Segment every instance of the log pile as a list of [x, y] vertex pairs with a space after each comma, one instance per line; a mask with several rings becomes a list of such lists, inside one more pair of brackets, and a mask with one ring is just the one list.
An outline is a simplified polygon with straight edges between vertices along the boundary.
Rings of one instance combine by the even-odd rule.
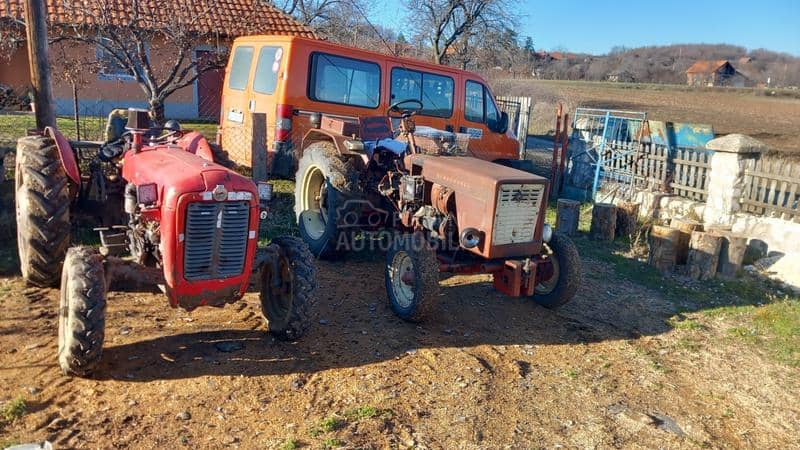
[[703, 225], [696, 221], [688, 219], [673, 218], [670, 223], [670, 227], [679, 231], [679, 240], [677, 244], [677, 257], [676, 264], [686, 266], [689, 252], [689, 247], [691, 236], [694, 231], [703, 231]]

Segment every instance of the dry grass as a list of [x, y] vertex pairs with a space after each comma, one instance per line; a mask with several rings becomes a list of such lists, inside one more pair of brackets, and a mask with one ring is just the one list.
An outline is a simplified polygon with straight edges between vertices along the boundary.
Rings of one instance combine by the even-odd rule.
[[500, 80], [494, 84], [497, 95], [525, 95], [535, 98], [532, 124], [529, 130], [530, 134], [545, 135], [551, 133], [555, 120], [555, 106], [558, 101], [571, 111], [577, 106], [642, 111], [647, 112], [649, 118], [656, 120], [711, 124], [717, 134], [743, 133], [761, 140], [774, 149], [786, 152], [800, 152], [800, 99], [790, 96], [772, 97], [758, 94], [763, 91], [743, 89], [694, 89], [683, 86], [644, 85], [532, 80]]

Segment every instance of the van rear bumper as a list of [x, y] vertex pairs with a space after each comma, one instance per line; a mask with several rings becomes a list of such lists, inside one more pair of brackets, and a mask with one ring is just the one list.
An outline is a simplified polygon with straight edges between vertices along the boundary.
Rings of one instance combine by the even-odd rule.
[[293, 146], [291, 142], [274, 141], [268, 156], [269, 168], [269, 173], [270, 177], [285, 178], [289, 178], [294, 175], [295, 163], [294, 159]]

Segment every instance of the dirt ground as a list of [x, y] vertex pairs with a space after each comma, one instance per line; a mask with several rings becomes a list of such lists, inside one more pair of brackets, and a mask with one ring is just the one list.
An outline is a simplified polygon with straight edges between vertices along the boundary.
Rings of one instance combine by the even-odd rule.
[[63, 377], [56, 364], [57, 290], [26, 291], [18, 277], [0, 279], [0, 402], [21, 396], [27, 404], [27, 414], [0, 429], [0, 443], [51, 440], [59, 448], [285, 448], [307, 447], [469, 449], [582, 447], [587, 448], [791, 448], [800, 439], [800, 376], [797, 369], [777, 362], [726, 333], [726, 318], [704, 315], [702, 306], [677, 305], [658, 292], [619, 276], [603, 262], [584, 257], [584, 281], [576, 300], [555, 312], [495, 293], [487, 276], [457, 276], [445, 280], [436, 317], [418, 326], [396, 320], [385, 301], [381, 257], [353, 257], [338, 263], [320, 262], [318, 316], [306, 337], [294, 344], [277, 342], [264, 332], [256, 294], [223, 309], [199, 309], [192, 313], [170, 309], [162, 295], [118, 292], [110, 295], [105, 349], [100, 367], [93, 379]]
[[800, 99], [789, 97], [772, 97], [746, 92], [722, 89], [710, 90], [691, 90], [684, 87], [577, 82], [527, 81], [499, 81], [495, 90], [534, 97], [533, 124], [532, 134], [545, 134], [555, 125], [555, 103], [560, 101], [572, 111], [577, 107], [605, 108], [647, 112], [650, 119], [666, 121], [711, 124], [717, 134], [741, 133], [749, 135], [764, 142], [773, 149], [800, 153]]

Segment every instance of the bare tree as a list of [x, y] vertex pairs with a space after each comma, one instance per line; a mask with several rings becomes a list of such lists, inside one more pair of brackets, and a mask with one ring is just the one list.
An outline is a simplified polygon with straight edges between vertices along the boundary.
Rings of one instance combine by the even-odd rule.
[[[77, 20], [80, 24], [51, 26], [51, 41], [55, 43], [68, 42], [84, 44], [97, 50], [104, 71], [130, 77], [136, 81], [144, 93], [153, 119], [160, 123], [164, 121], [164, 105], [167, 98], [175, 92], [192, 84], [204, 72], [223, 67], [227, 58], [228, 42], [223, 41], [203, 23], [212, 19], [213, 5], [202, 0], [194, 3], [194, 14], [173, 15], [163, 10], [151, 10], [149, 1], [133, 0], [126, 6], [125, 15], [120, 15], [114, 0], [96, 0], [89, 2], [78, 0], [64, 0], [63, 6], [70, 16], [76, 18], [90, 17], [92, 20]], [[240, 31], [245, 32], [252, 21], [250, 17], [242, 17], [236, 25]], [[209, 49], [207, 58], [195, 58], [194, 51], [199, 45]]]
[[410, 16], [415, 18], [415, 30], [426, 39], [431, 48], [433, 61], [440, 64], [446, 64], [454, 46], [462, 47], [458, 53], [463, 53], [463, 48], [468, 47], [468, 40], [485, 33], [501, 32], [507, 28], [512, 28], [516, 23], [515, 17], [512, 12], [512, 0], [406, 0], [406, 4], [410, 11]]
[[24, 36], [24, 24], [14, 21], [8, 21], [8, 23], [0, 23], [0, 63], [7, 63], [15, 52], [23, 45], [25, 37]]

